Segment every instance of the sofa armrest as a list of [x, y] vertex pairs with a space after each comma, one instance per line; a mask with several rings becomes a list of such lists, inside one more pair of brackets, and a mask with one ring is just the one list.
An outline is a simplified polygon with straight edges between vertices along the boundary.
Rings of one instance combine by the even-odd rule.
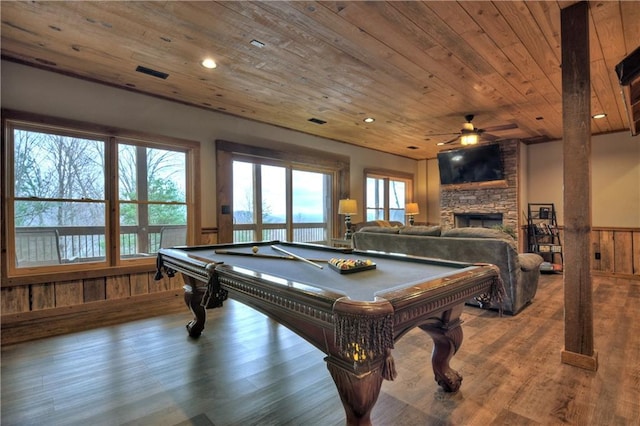
[[532, 253], [519, 253], [518, 256], [520, 267], [522, 271], [531, 271], [539, 269], [540, 266], [543, 261], [543, 259], [540, 255]]

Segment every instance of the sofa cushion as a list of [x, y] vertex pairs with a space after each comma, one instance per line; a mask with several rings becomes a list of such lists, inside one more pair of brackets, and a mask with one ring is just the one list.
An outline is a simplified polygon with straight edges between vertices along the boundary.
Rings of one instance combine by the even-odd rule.
[[400, 230], [401, 229], [397, 227], [385, 226], [366, 226], [358, 230], [358, 232], [381, 233], [398, 234]]
[[508, 242], [510, 246], [517, 250], [517, 244], [513, 237], [506, 233], [498, 229], [475, 227], [463, 227], [459, 228], [454, 228], [440, 232], [442, 237], [472, 238], [484, 238], [499, 239]]
[[352, 231], [356, 232], [365, 227], [372, 227], [370, 226], [379, 227], [399, 227], [405, 225], [400, 222], [395, 221], [379, 220], [370, 220], [372, 221], [361, 222], [352, 224]]
[[400, 234], [414, 235], [427, 236], [440, 236], [441, 232], [441, 226], [407, 226], [400, 229]]

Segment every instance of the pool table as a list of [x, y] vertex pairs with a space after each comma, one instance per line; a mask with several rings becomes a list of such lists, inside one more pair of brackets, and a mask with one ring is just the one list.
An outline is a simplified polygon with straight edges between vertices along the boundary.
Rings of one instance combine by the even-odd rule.
[[[453, 392], [459, 389], [462, 378], [448, 363], [462, 343], [461, 315], [465, 301], [476, 296], [499, 298], [504, 291], [496, 266], [483, 264], [479, 265], [378, 252], [335, 248], [318, 245], [272, 241], [268, 242], [168, 248], [160, 250], [157, 257], [158, 275], [182, 273], [185, 283], [185, 300], [195, 318], [186, 325], [190, 337], [199, 337], [205, 327], [206, 308], [221, 307], [228, 296], [245, 303], [291, 329], [326, 354], [325, 360], [345, 408], [347, 424], [370, 424], [370, 413], [378, 397], [383, 379], [394, 380], [396, 373], [391, 352], [396, 341], [416, 326], [428, 333], [434, 341], [432, 364], [437, 383], [447, 391]], [[329, 266], [329, 259], [369, 260], [373, 265], [363, 268], [343, 270]]]

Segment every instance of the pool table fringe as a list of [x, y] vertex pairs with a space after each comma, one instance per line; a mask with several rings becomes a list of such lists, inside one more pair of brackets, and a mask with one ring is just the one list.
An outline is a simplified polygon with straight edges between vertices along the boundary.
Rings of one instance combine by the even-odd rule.
[[214, 273], [209, 279], [205, 293], [202, 298], [201, 305], [207, 309], [215, 308], [223, 306], [223, 302], [228, 298], [228, 291], [222, 288], [220, 283], [218, 274]]
[[480, 304], [481, 309], [485, 307], [485, 305], [498, 305], [499, 314], [502, 318], [503, 312], [503, 301], [506, 296], [506, 292], [503, 281], [501, 277], [499, 268], [495, 264], [479, 263], [475, 263], [476, 266], [488, 266], [496, 272], [496, 275], [493, 280], [490, 291], [479, 295], [473, 298]]
[[338, 349], [344, 356], [356, 362], [362, 362], [385, 355], [385, 366], [383, 370], [383, 377], [388, 380], [395, 378], [395, 369], [391, 352], [394, 346], [393, 331], [393, 313], [385, 312], [378, 315], [373, 315], [369, 312], [365, 315], [354, 312], [338, 312], [334, 314], [335, 338]]

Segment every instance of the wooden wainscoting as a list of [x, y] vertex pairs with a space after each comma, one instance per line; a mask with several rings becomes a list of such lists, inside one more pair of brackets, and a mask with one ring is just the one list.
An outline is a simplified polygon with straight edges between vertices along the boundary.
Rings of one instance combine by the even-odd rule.
[[188, 310], [183, 301], [183, 279], [179, 274], [172, 278], [164, 277], [159, 281], [154, 280], [155, 270], [141, 273], [64, 281], [9, 286], [1, 288], [1, 344], [5, 345], [105, 326], [160, 315]]
[[[597, 227], [593, 227], [591, 234], [591, 269], [594, 275], [611, 276], [632, 279], [640, 279], [640, 228]], [[519, 251], [527, 252], [527, 232], [526, 227], [521, 227], [519, 235]], [[561, 240], [564, 245], [564, 227], [559, 227]], [[559, 262], [560, 258], [556, 256], [553, 260]]]
[[[188, 311], [183, 299], [183, 280], [180, 274], [172, 278], [165, 276], [160, 280], [155, 280], [155, 266], [151, 265], [131, 270], [124, 269], [120, 272], [110, 271], [110, 275], [100, 276], [89, 273], [81, 278], [70, 279], [64, 274], [51, 274], [44, 277], [34, 277], [19, 283], [3, 283], [0, 290], [1, 334], [1, 344], [5, 345], [74, 332], [161, 315]], [[199, 244], [217, 244], [217, 228], [204, 228], [200, 235]]]
[[591, 234], [592, 270], [595, 274], [621, 276], [632, 279], [640, 279], [640, 229], [636, 228], [626, 228], [594, 227]]

